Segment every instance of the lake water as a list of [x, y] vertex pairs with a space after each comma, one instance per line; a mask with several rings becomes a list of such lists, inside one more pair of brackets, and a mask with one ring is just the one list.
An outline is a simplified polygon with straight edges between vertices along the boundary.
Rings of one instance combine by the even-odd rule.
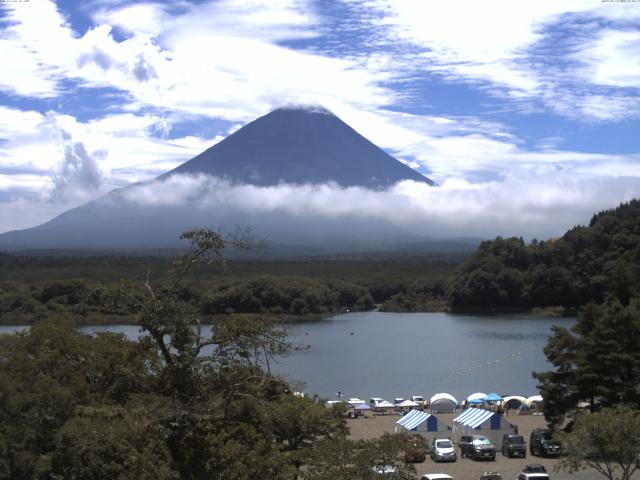
[[[287, 357], [278, 360], [272, 368], [293, 383], [305, 382], [305, 393], [336, 399], [335, 393], [340, 391], [347, 397], [381, 397], [391, 400], [397, 396], [422, 395], [429, 398], [433, 393], [448, 392], [460, 400], [477, 391], [530, 396], [537, 393], [536, 384], [530, 372], [550, 369], [543, 352], [553, 325], [571, 326], [575, 319], [544, 318], [525, 315], [499, 315], [483, 316], [436, 313], [404, 313], [362, 312], [341, 315], [319, 322], [291, 325], [287, 326], [292, 344], [310, 346], [309, 350], [294, 351]], [[121, 332], [134, 339], [138, 337], [138, 327], [122, 325], [82, 328], [88, 332], [107, 330]], [[0, 333], [12, 332], [21, 327], [0, 327]]]

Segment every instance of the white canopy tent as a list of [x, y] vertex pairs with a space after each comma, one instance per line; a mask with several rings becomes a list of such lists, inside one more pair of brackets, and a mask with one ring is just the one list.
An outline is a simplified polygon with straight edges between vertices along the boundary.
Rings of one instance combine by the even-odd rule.
[[469, 395], [466, 399], [467, 401], [476, 400], [480, 400], [484, 399], [485, 396], [486, 398], [486, 393], [478, 392], [477, 392]]
[[432, 413], [453, 413], [458, 406], [458, 402], [455, 397], [450, 394], [446, 393], [439, 393], [432, 396], [430, 400], [430, 408]]
[[373, 407], [373, 411], [376, 412], [380, 412], [384, 413], [388, 412], [396, 407], [395, 405], [388, 401], [384, 400], [381, 401], [376, 403]]
[[413, 401], [409, 400], [405, 400], [400, 403], [397, 404], [396, 407], [409, 408], [414, 408], [419, 406], [419, 404]]
[[439, 437], [451, 437], [451, 427], [443, 422], [433, 414], [418, 410], [412, 410], [395, 423], [395, 433], [406, 432], [412, 432], [419, 433], [427, 439], [427, 445], [430, 445], [433, 439]]
[[503, 401], [502, 405], [507, 409], [516, 409], [523, 405], [528, 405], [528, 401], [526, 397], [522, 396], [514, 395], [503, 397]]
[[477, 408], [469, 408], [453, 419], [453, 438], [457, 443], [462, 435], [483, 435], [491, 439], [496, 446], [501, 445], [503, 434], [517, 434], [517, 428], [495, 412]]
[[543, 401], [543, 397], [540, 395], [535, 395], [527, 398], [527, 403], [530, 405], [534, 403], [542, 403]]

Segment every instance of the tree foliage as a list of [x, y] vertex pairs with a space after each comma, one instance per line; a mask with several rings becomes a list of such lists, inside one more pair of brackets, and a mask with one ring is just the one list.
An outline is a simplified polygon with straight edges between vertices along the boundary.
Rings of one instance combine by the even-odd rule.
[[567, 309], [574, 309], [589, 302], [602, 302], [607, 295], [613, 295], [626, 305], [633, 296], [640, 294], [640, 200], [634, 200], [613, 210], [601, 212], [593, 217], [588, 227], [575, 227], [560, 238], [547, 241], [533, 241], [527, 246], [521, 238], [500, 238], [484, 242], [455, 272], [448, 289], [448, 300], [453, 310], [515, 307], [522, 308], [561, 306]]
[[301, 480], [323, 480], [328, 478], [338, 480], [372, 479], [380, 478], [379, 472], [383, 472], [390, 467], [394, 469], [397, 480], [407, 480], [415, 478], [415, 469], [412, 464], [408, 464], [403, 461], [404, 451], [407, 447], [408, 436], [401, 434], [386, 434], [377, 439], [355, 441], [347, 439], [332, 440], [321, 442], [309, 452], [309, 468], [301, 474]]
[[565, 455], [556, 468], [567, 470], [570, 474], [589, 468], [595, 470], [610, 480], [629, 480], [639, 467], [640, 437], [640, 411], [621, 406], [613, 408], [606, 408], [594, 413], [584, 412], [578, 416], [571, 432], [560, 435]]
[[137, 310], [142, 333], [138, 342], [129, 341], [121, 335], [107, 333], [91, 336], [80, 333], [67, 320], [53, 319], [37, 323], [29, 331], [0, 338], [0, 479], [68, 478], [99, 479], [151, 478], [210, 479], [296, 478], [308, 462], [302, 451], [312, 451], [319, 442], [345, 437], [344, 418], [318, 400], [294, 396], [287, 382], [269, 372], [269, 359], [288, 350], [283, 331], [256, 317], [230, 316], [217, 321], [206, 336], [201, 328], [198, 309], [184, 298], [183, 283], [198, 261], [209, 262], [237, 240], [223, 238], [209, 229], [186, 233], [193, 247], [167, 279], [158, 279], [150, 272], [142, 282], [123, 286], [121, 293]]
[[534, 377], [540, 381], [539, 389], [544, 399], [544, 414], [554, 425], [560, 423], [564, 415], [583, 403], [587, 404], [592, 411], [602, 407], [625, 404], [640, 408], [640, 305], [636, 300], [625, 306], [616, 298], [611, 297], [602, 305], [590, 304], [584, 307], [576, 324], [569, 329], [554, 327], [553, 334], [544, 350], [549, 361], [554, 367], [553, 371], [534, 373]]

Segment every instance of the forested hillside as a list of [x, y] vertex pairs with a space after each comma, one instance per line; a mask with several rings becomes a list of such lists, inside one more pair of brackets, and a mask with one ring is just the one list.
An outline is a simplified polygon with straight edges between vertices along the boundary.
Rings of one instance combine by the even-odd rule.
[[558, 239], [543, 241], [533, 241], [528, 245], [520, 238], [503, 239], [499, 237], [492, 241], [483, 242], [475, 253], [468, 258], [455, 272], [449, 286], [447, 298], [452, 310], [476, 309], [525, 308], [560, 306], [571, 310], [589, 302], [602, 302], [607, 295], [612, 294], [625, 304], [640, 291], [640, 201], [634, 200], [612, 210], [604, 211], [594, 216], [587, 227], [575, 227]]

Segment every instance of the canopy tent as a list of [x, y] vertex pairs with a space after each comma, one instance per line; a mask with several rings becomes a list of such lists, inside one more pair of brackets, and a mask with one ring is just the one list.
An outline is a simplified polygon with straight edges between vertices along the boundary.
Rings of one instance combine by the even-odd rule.
[[507, 396], [503, 398], [503, 406], [507, 409], [514, 409], [519, 408], [522, 404], [527, 405], [528, 403], [527, 398], [522, 396], [513, 395], [511, 396]]
[[396, 407], [407, 407], [412, 408], [417, 407], [420, 405], [419, 404], [413, 401], [409, 400], [405, 400], [400, 403], [397, 404]]
[[430, 400], [430, 408], [432, 413], [453, 413], [458, 405], [458, 402], [455, 397], [447, 393], [439, 393], [432, 396]]
[[395, 433], [406, 432], [414, 432], [419, 433], [427, 439], [427, 445], [430, 445], [434, 438], [443, 436], [447, 437], [451, 437], [451, 427], [443, 422], [433, 414], [418, 410], [412, 410], [395, 423]]
[[488, 394], [482, 399], [486, 402], [490, 401], [491, 402], [498, 402], [503, 400], [503, 397], [493, 392]]
[[379, 408], [383, 409], [390, 408], [394, 408], [395, 406], [395, 405], [388, 401], [384, 400], [380, 402], [378, 402], [375, 406], [375, 408]]
[[481, 400], [481, 401], [488, 395], [486, 394], [481, 392], [477, 392], [470, 395], [466, 398], [467, 402], [470, 402], [474, 400]]
[[533, 403], [542, 403], [543, 401], [543, 399], [541, 395], [535, 395], [527, 398], [527, 402], [530, 406]]
[[491, 439], [495, 445], [501, 445], [503, 434], [517, 434], [517, 427], [508, 422], [500, 415], [487, 410], [476, 408], [469, 408], [453, 419], [453, 438], [457, 443], [462, 435], [483, 435]]

